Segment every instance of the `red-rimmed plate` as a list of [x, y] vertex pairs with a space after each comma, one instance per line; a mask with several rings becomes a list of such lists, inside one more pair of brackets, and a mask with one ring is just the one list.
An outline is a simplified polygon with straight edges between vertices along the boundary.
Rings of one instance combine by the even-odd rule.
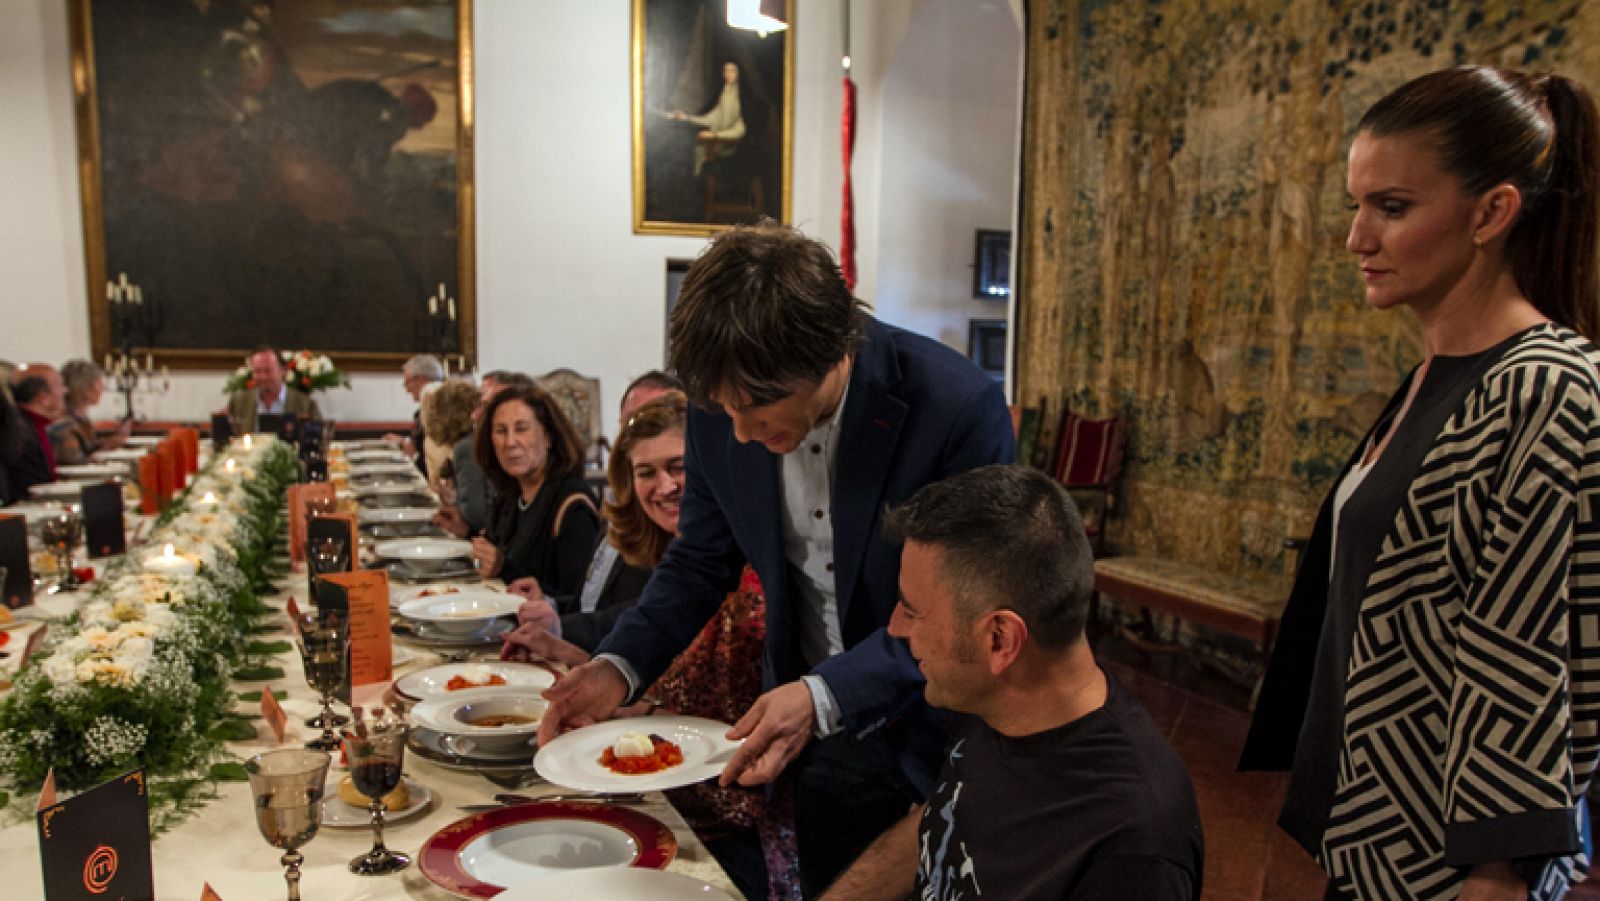
[[418, 853], [419, 868], [434, 884], [461, 897], [489, 899], [509, 887], [555, 872], [600, 867], [631, 867], [663, 869], [674, 859], [678, 845], [669, 827], [639, 811], [592, 802], [537, 802], [487, 811], [449, 825], [429, 838]]

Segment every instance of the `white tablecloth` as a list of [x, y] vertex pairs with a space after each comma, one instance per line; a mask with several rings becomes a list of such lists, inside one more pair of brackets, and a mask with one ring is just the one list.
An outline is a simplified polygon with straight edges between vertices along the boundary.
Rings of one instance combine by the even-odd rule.
[[[279, 851], [265, 844], [252, 818], [251, 793], [247, 783], [221, 783], [219, 797], [154, 842], [153, 859], [157, 901], [196, 901], [208, 882], [225, 901], [257, 901], [286, 897]], [[305, 857], [301, 889], [305, 899], [352, 901], [399, 898], [451, 899], [422, 875], [416, 863], [398, 875], [364, 877], [348, 873], [347, 862], [372, 846], [371, 829], [325, 828], [301, 850]], [[433, 791], [432, 805], [424, 815], [385, 826], [387, 847], [413, 855], [439, 829], [470, 814], [456, 809], [460, 805], [491, 803], [493, 794], [504, 791], [475, 773], [450, 770], [408, 755], [404, 772]], [[43, 898], [36, 827], [31, 822], [0, 829], [0, 898]], [[652, 793], [647, 804], [633, 807], [671, 827], [678, 842], [677, 857], [667, 869], [702, 880], [738, 897], [730, 880], [662, 794]], [[287, 675], [271, 686], [289, 693], [284, 705], [290, 714], [290, 733], [284, 746], [297, 746], [315, 733], [302, 722], [316, 707], [296, 652], [290, 651], [275, 662]], [[240, 759], [276, 746], [265, 723], [257, 719], [258, 740], [228, 745]], [[437, 655], [417, 648], [415, 661], [397, 670], [397, 674], [441, 662]], [[284, 583], [304, 601], [305, 572], [297, 570]], [[543, 783], [519, 792], [533, 796], [563, 792]], [[50, 612], [59, 613], [73, 602], [54, 596], [45, 603]], [[288, 598], [288, 591], [264, 601], [281, 608]], [[237, 691], [265, 688], [264, 683], [237, 683]], [[330, 786], [343, 774], [330, 768]], [[286, 638], [286, 634], [261, 636], [264, 641]], [[256, 713], [255, 704], [240, 707]]]

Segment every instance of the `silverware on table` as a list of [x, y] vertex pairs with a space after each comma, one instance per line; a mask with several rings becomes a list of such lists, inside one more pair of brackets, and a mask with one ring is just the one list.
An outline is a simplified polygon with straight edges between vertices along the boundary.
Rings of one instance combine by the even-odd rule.
[[589, 793], [573, 793], [571, 794], [554, 794], [540, 797], [515, 794], [498, 794], [494, 796], [497, 803], [458, 805], [458, 810], [469, 812], [479, 812], [498, 809], [502, 807], [541, 802], [588, 801], [626, 805], [650, 803], [643, 793], [617, 793], [611, 794]]

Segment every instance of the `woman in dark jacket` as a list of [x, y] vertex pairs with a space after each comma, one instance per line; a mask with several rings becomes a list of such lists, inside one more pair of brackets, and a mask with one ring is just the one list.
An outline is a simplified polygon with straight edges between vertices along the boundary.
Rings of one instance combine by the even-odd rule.
[[530, 598], [519, 613], [520, 628], [507, 638], [507, 648], [524, 647], [541, 656], [560, 655], [550, 637], [562, 639], [588, 655], [592, 653], [624, 611], [633, 606], [678, 528], [679, 505], [685, 480], [684, 463], [686, 402], [682, 392], [670, 392], [639, 407], [624, 424], [608, 465], [608, 482], [615, 501], [605, 504], [604, 517], [610, 527], [595, 547], [582, 590], [565, 596], [546, 596], [526, 579], [510, 586], [510, 590]]
[[475, 441], [475, 457], [497, 492], [485, 534], [473, 539], [473, 557], [484, 578], [498, 577], [509, 583], [526, 578], [535, 579], [544, 592], [556, 596], [574, 594], [581, 588], [600, 526], [594, 503], [582, 479], [583, 451], [575, 430], [548, 394], [538, 389], [515, 388], [501, 391], [486, 408]]

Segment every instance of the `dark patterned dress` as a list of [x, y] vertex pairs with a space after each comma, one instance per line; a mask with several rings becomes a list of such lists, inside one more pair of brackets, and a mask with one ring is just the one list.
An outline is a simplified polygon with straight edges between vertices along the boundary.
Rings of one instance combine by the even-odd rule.
[[[668, 711], [733, 723], [743, 716], [762, 693], [762, 658], [765, 629], [765, 600], [755, 571], [746, 566], [738, 590], [729, 594], [711, 621], [646, 694]], [[667, 792], [669, 798], [701, 839], [712, 840], [731, 831], [753, 829], [758, 833], [766, 863], [770, 899], [799, 899], [796, 848], [792, 819], [792, 797], [790, 785], [781, 781], [770, 801], [761, 791], [736, 787], [722, 788], [712, 781]]]

